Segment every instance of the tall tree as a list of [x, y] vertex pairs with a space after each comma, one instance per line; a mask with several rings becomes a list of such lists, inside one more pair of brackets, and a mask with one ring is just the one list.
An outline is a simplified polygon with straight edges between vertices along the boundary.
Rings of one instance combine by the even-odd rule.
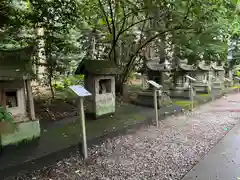
[[52, 1], [44, 0], [31, 0], [31, 11], [32, 13], [30, 17], [33, 29], [42, 28], [44, 32], [42, 36], [36, 36], [37, 39], [41, 38], [44, 43], [44, 55], [46, 59], [45, 63], [38, 64], [46, 67], [45, 80], [47, 81], [43, 81], [45, 84], [50, 86], [52, 97], [54, 98], [53, 80], [56, 75], [65, 71], [68, 66], [70, 62], [66, 55], [68, 55], [74, 48], [68, 39], [70, 30], [72, 29], [77, 21], [78, 13], [78, 5], [77, 1], [73, 0], [56, 0]]
[[[81, 1], [82, 5], [85, 9], [82, 16], [87, 16], [86, 21], [90, 27], [95, 28], [103, 32], [110, 45], [109, 55], [109, 59], [117, 63], [122, 71], [122, 72], [117, 81], [120, 88], [124, 82], [126, 82], [131, 72], [135, 67], [138, 62], [138, 58], [146, 46], [153, 42], [163, 42], [162, 47], [166, 41], [166, 36], [172, 37], [172, 42], [183, 52], [181, 56], [192, 58], [195, 62], [200, 56], [211, 59], [225, 58], [221, 55], [226, 54], [226, 38], [222, 37], [227, 28], [222, 22], [228, 20], [229, 16], [227, 7], [232, 9], [236, 7], [236, 4], [230, 2], [226, 4], [225, 1], [205, 0], [198, 0], [194, 1], [188, 0], [178, 0], [174, 1], [166, 0], [162, 1], [150, 0], [141, 1], [117, 0], [94, 0], [92, 1]], [[118, 58], [122, 57], [119, 53], [124, 51], [124, 47], [127, 49], [131, 49], [131, 53], [119, 60]], [[121, 46], [122, 42], [124, 42], [124, 46]], [[92, 13], [93, 7], [95, 11]], [[120, 46], [122, 50], [118, 50]], [[124, 61], [125, 63], [118, 64]]]

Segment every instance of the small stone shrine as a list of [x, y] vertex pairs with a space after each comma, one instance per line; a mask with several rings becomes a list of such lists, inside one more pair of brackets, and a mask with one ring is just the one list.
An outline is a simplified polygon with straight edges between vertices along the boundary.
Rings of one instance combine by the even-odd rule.
[[233, 86], [234, 85], [233, 74], [231, 69], [227, 69], [225, 73], [225, 78], [226, 76], [225, 83], [225, 87], [228, 88]]
[[[34, 103], [31, 86], [31, 79], [34, 73], [33, 73], [31, 57], [33, 51], [33, 47], [26, 47], [26, 48], [11, 50], [0, 50], [0, 105], [6, 112], [10, 112], [14, 123], [16, 125], [16, 129], [12, 132], [7, 134], [3, 134], [2, 135], [0, 131], [1, 145], [2, 147], [10, 145], [18, 144], [22, 141], [30, 141], [40, 136], [40, 125], [38, 121], [35, 116]], [[1, 121], [0, 119], [0, 123], [4, 123], [4, 119]]]
[[218, 65], [217, 66], [217, 62], [212, 62], [211, 66], [212, 68], [212, 79], [211, 77], [212, 88], [213, 88], [217, 89], [222, 90], [224, 89], [225, 75], [225, 71], [223, 65], [224, 64]]
[[195, 74], [195, 78], [197, 81], [193, 83], [194, 87], [195, 87], [195, 91], [200, 93], [209, 93], [211, 90], [211, 86], [209, 81], [209, 77], [211, 68], [210, 65], [206, 65], [205, 61], [199, 61], [197, 64], [197, 68]]
[[233, 86], [234, 85], [233, 70], [229, 63], [224, 63], [225, 77], [225, 82], [224, 84], [226, 88], [229, 88]]
[[84, 85], [87, 90], [93, 95], [91, 96], [86, 97], [86, 115], [92, 117], [96, 119], [102, 116], [111, 114], [115, 113], [116, 96], [115, 93], [115, 75], [118, 74], [118, 69], [116, 65], [111, 61], [105, 60], [94, 60], [84, 59], [79, 65], [75, 73], [76, 74], [84, 74]]
[[[163, 89], [161, 90], [167, 90], [169, 85], [166, 82], [168, 79], [167, 73], [171, 71], [172, 69], [172, 67], [166, 63], [164, 62], [161, 63], [159, 59], [160, 58], [153, 58], [152, 60], [148, 60], [146, 63], [145, 69], [141, 71], [145, 75], [144, 82], [144, 86], [143, 84], [144, 89], [139, 93], [136, 102], [136, 104], [144, 106], [153, 107], [154, 107], [153, 87], [148, 84], [147, 80], [152, 80], [159, 84], [163, 86]], [[161, 107], [161, 103], [162, 102], [158, 101], [159, 104], [158, 105], [159, 109]]]
[[193, 76], [196, 69], [194, 66], [195, 65], [189, 65], [187, 59], [185, 60], [179, 60], [176, 66], [174, 77], [174, 81], [175, 87], [172, 88], [170, 94], [171, 97], [174, 98], [181, 98], [185, 99], [185, 98], [189, 99], [190, 97], [190, 89], [189, 85], [190, 85], [189, 79], [188, 79], [185, 77], [186, 75]]

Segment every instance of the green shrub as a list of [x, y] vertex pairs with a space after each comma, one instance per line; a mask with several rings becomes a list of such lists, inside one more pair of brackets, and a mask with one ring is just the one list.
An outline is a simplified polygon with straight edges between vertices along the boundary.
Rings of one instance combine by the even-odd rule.
[[0, 105], [0, 137], [3, 134], [9, 134], [13, 133], [16, 129], [17, 128], [11, 113], [7, 111], [6, 110], [3, 106]]
[[6, 121], [10, 122], [14, 120], [13, 119], [11, 113], [6, 111], [4, 107], [0, 105], [0, 122]]
[[239, 77], [240, 77], [240, 71], [236, 71], [236, 76]]
[[53, 84], [54, 89], [57, 90], [64, 90], [65, 87], [64, 86], [61, 82], [55, 82], [57, 83]]
[[69, 76], [65, 78], [61, 79], [53, 84], [53, 86], [55, 89], [56, 90], [63, 90], [68, 87], [74, 85], [83, 85], [84, 81], [84, 75], [77, 75], [73, 76]]

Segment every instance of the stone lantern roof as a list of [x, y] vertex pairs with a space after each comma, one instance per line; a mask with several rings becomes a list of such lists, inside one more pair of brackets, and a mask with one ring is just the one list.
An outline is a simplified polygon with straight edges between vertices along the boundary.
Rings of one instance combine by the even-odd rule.
[[147, 68], [152, 71], [156, 71], [163, 72], [171, 71], [173, 69], [169, 64], [163, 63], [159, 63], [159, 59], [157, 58], [153, 58], [152, 60], [148, 60], [146, 64]]
[[79, 64], [75, 72], [76, 75], [83, 74], [103, 75], [114, 75], [119, 74], [119, 70], [115, 63], [113, 61], [105, 60], [99, 60], [83, 59]]
[[210, 71], [210, 69], [211, 67], [205, 64], [205, 61], [201, 61], [199, 62], [198, 63], [198, 69], [204, 71]]
[[14, 80], [27, 79], [34, 76], [33, 70], [32, 59], [31, 59], [34, 48], [33, 46], [29, 46], [29, 47], [20, 48], [18, 49], [4, 50], [0, 50], [0, 80]]
[[217, 63], [215, 62], [213, 63], [212, 63], [211, 67], [212, 67], [214, 71], [224, 71], [224, 67], [222, 66], [217, 66]]
[[183, 60], [180, 60], [178, 66], [179, 70], [184, 71], [194, 71], [197, 69], [193, 66], [195, 65], [190, 65], [186, 63], [188, 62], [187, 59]]

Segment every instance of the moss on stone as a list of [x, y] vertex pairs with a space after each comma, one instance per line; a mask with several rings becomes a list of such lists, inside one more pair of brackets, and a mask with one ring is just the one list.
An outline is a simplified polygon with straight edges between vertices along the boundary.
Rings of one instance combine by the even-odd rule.
[[19, 123], [16, 124], [17, 128], [16, 129], [13, 133], [4, 135], [1, 135], [1, 145], [3, 146], [12, 145], [16, 145], [22, 142], [23, 141], [31, 141], [31, 140], [39, 137], [40, 135], [40, 126], [39, 121], [27, 121]]
[[116, 65], [113, 61], [105, 60], [99, 60], [83, 59], [82, 61], [77, 68], [75, 74], [94, 74], [101, 75], [99, 74], [107, 75], [111, 74], [114, 75], [119, 73], [119, 70]]
[[21, 79], [24, 77], [22, 76], [26, 76], [30, 75], [33, 76], [32, 63], [31, 57], [34, 49], [33, 45], [28, 47], [17, 49], [5, 50], [1, 49], [0, 52], [0, 77], [17, 79]]

